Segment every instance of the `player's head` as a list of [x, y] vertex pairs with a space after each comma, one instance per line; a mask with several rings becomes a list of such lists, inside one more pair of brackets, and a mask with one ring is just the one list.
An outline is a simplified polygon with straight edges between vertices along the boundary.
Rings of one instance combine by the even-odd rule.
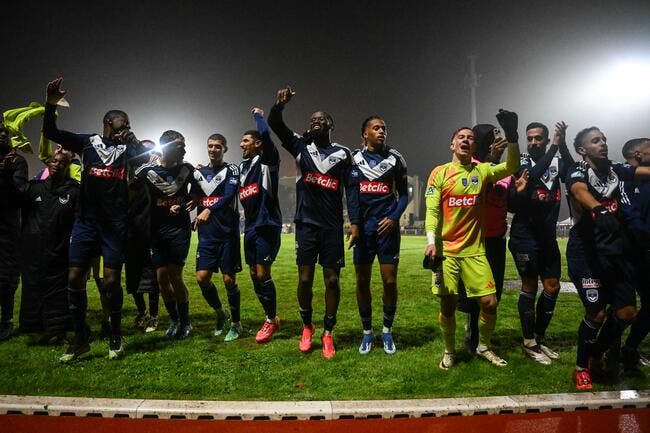
[[228, 151], [227, 144], [227, 140], [223, 135], [218, 133], [214, 133], [208, 137], [207, 142], [207, 149], [209, 158], [211, 163], [222, 163], [224, 154]]
[[476, 145], [474, 139], [474, 133], [470, 127], [462, 127], [453, 132], [450, 148], [454, 157], [459, 163], [466, 164], [471, 162], [472, 156], [475, 152]]
[[323, 111], [317, 111], [312, 114], [310, 118], [309, 129], [308, 131], [311, 136], [316, 137], [329, 137], [329, 135], [334, 129], [334, 122], [332, 117], [327, 112]]
[[627, 141], [624, 145], [622, 151], [623, 156], [628, 163], [635, 166], [650, 166], [650, 138], [637, 138]]
[[64, 152], [53, 153], [53, 155], [48, 163], [48, 170], [52, 178], [57, 180], [61, 178], [65, 175], [65, 171], [69, 165], [71, 161], [70, 155]]
[[185, 139], [183, 135], [176, 131], [172, 130], [166, 130], [161, 136], [159, 141], [163, 157], [167, 161], [181, 163], [186, 152], [185, 149]]
[[579, 131], [574, 140], [574, 147], [577, 153], [582, 156], [583, 159], [589, 159], [593, 161], [608, 159], [608, 154], [607, 139], [598, 127], [593, 126]]
[[103, 119], [104, 131], [104, 135], [113, 138], [117, 134], [124, 131], [126, 129], [130, 129], [130, 124], [128, 115], [124, 111], [120, 110], [110, 110], [105, 114]]
[[374, 115], [367, 118], [362, 122], [361, 131], [364, 146], [381, 147], [385, 144], [385, 142], [388, 133], [385, 121], [381, 117]]
[[150, 161], [156, 160], [161, 157], [160, 149], [158, 149], [155, 142], [151, 140], [147, 139], [140, 141], [141, 145], [145, 148], [147, 152], [149, 152], [150, 157]]
[[535, 161], [545, 154], [547, 146], [549, 142], [549, 131], [546, 125], [539, 122], [531, 122], [526, 128], [527, 148], [528, 152]]
[[495, 126], [491, 124], [478, 124], [471, 129], [474, 135], [474, 140], [476, 144], [475, 152], [473, 156], [481, 162], [485, 162], [487, 156], [490, 152], [491, 146], [495, 140], [495, 130]]
[[261, 151], [262, 147], [262, 138], [258, 131], [254, 130], [247, 130], [243, 135], [240, 143], [240, 147], [242, 150], [242, 158], [250, 158], [255, 156]]
[[0, 151], [4, 152], [5, 153], [11, 150], [11, 136], [10, 131], [6, 128], [4, 124], [0, 122]]

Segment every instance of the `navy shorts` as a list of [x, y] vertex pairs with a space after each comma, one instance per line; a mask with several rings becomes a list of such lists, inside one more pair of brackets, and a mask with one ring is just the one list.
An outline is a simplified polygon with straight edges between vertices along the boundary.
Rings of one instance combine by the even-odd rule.
[[93, 219], [83, 219], [75, 217], [71, 235], [69, 251], [69, 267], [88, 267], [94, 258], [101, 256], [105, 267], [113, 269], [121, 269], [125, 257], [127, 241], [127, 220], [112, 220], [100, 221]]
[[380, 264], [399, 264], [399, 258], [401, 234], [398, 227], [394, 231], [388, 234], [381, 236], [378, 235], [376, 230], [369, 232], [361, 231], [360, 236], [354, 248], [353, 257], [354, 264], [372, 264], [376, 256]]
[[325, 227], [297, 222], [296, 225], [296, 262], [298, 266], [307, 265], [314, 265], [318, 262], [321, 266], [328, 268], [340, 268], [345, 266], [344, 252], [343, 231], [342, 227]]
[[190, 228], [171, 228], [162, 228], [152, 231], [151, 249], [152, 265], [155, 269], [172, 264], [183, 266], [189, 251], [191, 232]]
[[555, 278], [559, 279], [561, 275], [561, 258], [559, 248], [554, 234], [550, 239], [539, 240], [532, 236], [526, 237], [513, 236], [511, 235], [508, 246], [517, 268], [520, 277], [541, 278]]
[[631, 263], [621, 256], [604, 256], [586, 252], [578, 246], [574, 246], [570, 241], [567, 247], [567, 257], [568, 273], [578, 292], [585, 308], [589, 312], [594, 314], [605, 309], [607, 305], [611, 305], [616, 310], [623, 307], [636, 305], [636, 295], [633, 282], [634, 276], [634, 270]]
[[275, 260], [281, 244], [281, 227], [269, 226], [263, 226], [261, 227], [255, 227], [250, 229], [245, 232], [244, 239], [245, 261], [249, 266], [253, 266], [257, 264], [266, 265], [271, 265]]
[[223, 241], [202, 241], [199, 237], [199, 243], [196, 256], [196, 271], [205, 270], [216, 272], [221, 271], [222, 274], [233, 275], [242, 270], [239, 233], [237, 232], [230, 239]]

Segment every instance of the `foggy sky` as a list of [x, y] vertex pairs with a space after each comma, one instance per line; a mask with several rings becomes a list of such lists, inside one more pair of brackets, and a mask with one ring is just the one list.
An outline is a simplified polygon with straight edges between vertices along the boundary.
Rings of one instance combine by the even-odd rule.
[[[519, 112], [521, 129], [533, 119], [550, 125], [564, 119], [569, 125], [569, 145], [579, 129], [593, 125], [600, 126], [610, 140], [610, 159], [620, 159], [620, 147], [629, 138], [650, 135], [650, 100], [635, 105], [626, 103], [627, 94], [617, 104], [590, 96], [592, 76], [619, 58], [640, 58], [650, 62], [650, 2], [547, 2], [473, 1], [466, 2], [274, 1], [215, 2], [211, 1], [47, 2], [24, 1], [3, 4], [2, 39], [5, 50], [0, 108], [4, 110], [42, 100], [47, 81], [63, 75], [71, 108], [60, 110], [59, 127], [77, 132], [101, 132], [101, 118], [108, 109], [119, 108], [129, 113], [136, 137], [157, 140], [165, 129], [176, 129], [187, 137], [189, 162], [206, 162], [205, 139], [213, 132], [222, 132], [230, 142], [226, 159], [236, 163], [242, 158], [238, 145], [243, 131], [254, 126], [248, 109], [257, 104], [268, 112], [278, 88], [290, 83], [298, 93], [285, 110], [287, 125], [302, 132], [312, 111], [323, 109], [333, 114], [336, 124], [333, 140], [354, 149], [360, 144], [360, 122], [369, 115], [378, 114], [388, 122], [390, 143], [404, 154], [411, 172], [425, 178], [433, 166], [448, 161], [450, 131], [470, 123], [469, 91], [466, 85], [469, 53], [478, 54], [477, 68], [481, 76], [478, 98], [478, 123], [495, 123], [494, 115], [500, 106]], [[35, 142], [40, 119], [28, 128]], [[30, 172], [37, 170], [40, 163], [30, 160]], [[283, 152], [284, 164], [294, 164], [290, 156]]]

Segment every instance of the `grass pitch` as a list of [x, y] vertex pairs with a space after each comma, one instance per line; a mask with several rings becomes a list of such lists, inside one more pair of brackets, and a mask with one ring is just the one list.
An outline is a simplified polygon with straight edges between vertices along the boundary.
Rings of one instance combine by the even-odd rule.
[[[398, 281], [399, 289], [398, 310], [394, 328], [397, 353], [390, 357], [382, 351], [380, 340], [367, 357], [357, 353], [361, 332], [354, 292], [354, 269], [349, 250], [342, 274], [342, 293], [335, 338], [337, 353], [333, 360], [327, 361], [321, 356], [319, 339], [315, 337], [315, 350], [309, 354], [301, 354], [297, 347], [301, 326], [295, 297], [297, 277], [293, 235], [283, 235], [281, 251], [273, 268], [273, 275], [278, 291], [278, 308], [283, 327], [269, 344], [258, 345], [253, 338], [264, 316], [246, 272], [238, 274], [242, 297], [243, 338], [229, 344], [211, 336], [215, 317], [204, 301], [194, 279], [195, 238], [192, 244], [186, 271], [194, 333], [189, 340], [170, 342], [162, 336], [168, 320], [161, 301], [161, 323], [159, 332], [145, 334], [131, 330], [135, 312], [132, 299], [125, 296], [125, 315], [124, 322], [126, 357], [117, 361], [107, 360], [107, 342], [95, 341], [90, 352], [70, 366], [57, 363], [64, 346], [35, 346], [31, 336], [18, 336], [0, 345], [0, 394], [48, 395], [156, 399], [283, 400], [398, 399], [573, 392], [571, 376], [574, 365], [577, 328], [584, 310], [577, 295], [561, 293], [548, 334], [548, 344], [560, 352], [561, 358], [548, 367], [538, 364], [523, 356], [520, 348], [521, 334], [517, 311], [517, 290], [506, 290], [500, 305], [497, 327], [493, 340], [495, 351], [509, 361], [508, 367], [496, 368], [481, 359], [471, 359], [462, 349], [464, 315], [457, 313], [458, 365], [446, 372], [438, 368], [443, 346], [437, 323], [439, 309], [437, 298], [430, 292], [431, 274], [420, 267], [424, 244], [423, 237], [403, 237]], [[315, 281], [314, 316], [318, 337], [322, 331], [323, 300], [322, 274], [317, 272]], [[609, 386], [595, 385], [596, 391], [624, 388], [648, 389], [648, 370], [644, 375], [625, 377], [623, 383]], [[373, 276], [373, 310], [376, 336], [381, 332], [381, 284], [377, 270]], [[89, 282], [89, 323], [96, 332], [99, 322], [99, 302], [94, 282]], [[518, 279], [509, 254], [505, 279]], [[226, 299], [219, 274], [213, 277], [224, 304]], [[563, 262], [563, 280], [567, 280], [566, 267]], [[641, 351], [650, 352], [647, 341]]]

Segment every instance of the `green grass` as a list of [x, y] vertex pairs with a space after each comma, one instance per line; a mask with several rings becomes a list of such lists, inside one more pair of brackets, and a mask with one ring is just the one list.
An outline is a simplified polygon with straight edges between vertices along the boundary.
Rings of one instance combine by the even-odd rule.
[[[242, 400], [293, 400], [388, 399], [573, 392], [571, 374], [575, 360], [576, 329], [584, 311], [577, 295], [561, 294], [548, 334], [549, 345], [560, 352], [561, 358], [550, 366], [543, 366], [526, 359], [521, 352], [516, 290], [506, 290], [500, 307], [498, 323], [493, 341], [496, 351], [508, 360], [509, 366], [499, 369], [480, 359], [471, 359], [461, 354], [463, 316], [459, 314], [457, 340], [459, 364], [449, 371], [439, 370], [438, 365], [443, 348], [437, 324], [438, 302], [430, 290], [430, 274], [420, 268], [424, 239], [420, 237], [403, 237], [399, 274], [399, 300], [394, 332], [398, 353], [388, 357], [378, 345], [368, 356], [361, 357], [357, 351], [361, 333], [354, 293], [354, 272], [350, 254], [346, 258], [348, 266], [342, 271], [342, 296], [335, 335], [337, 354], [332, 361], [325, 361], [318, 350], [306, 355], [298, 352], [298, 338], [301, 328], [295, 296], [296, 282], [293, 235], [283, 235], [283, 245], [273, 271], [278, 291], [279, 314], [282, 318], [282, 328], [269, 344], [257, 345], [253, 336], [264, 317], [246, 272], [240, 274], [244, 338], [228, 344], [209, 335], [213, 326], [213, 315], [203, 300], [193, 277], [195, 241], [192, 245], [186, 277], [191, 294], [191, 314], [195, 329], [193, 337], [185, 341], [168, 342], [159, 331], [150, 335], [131, 331], [134, 312], [132, 300], [126, 297], [125, 307], [126, 358], [108, 362], [106, 342], [93, 342], [91, 352], [72, 365], [60, 365], [57, 360], [64, 348], [60, 346], [34, 346], [29, 336], [16, 337], [0, 345], [0, 394], [48, 395], [129, 398]], [[320, 335], [323, 310], [322, 274], [317, 272], [315, 285], [314, 314]], [[99, 302], [93, 282], [89, 284], [90, 324], [97, 331], [99, 320]], [[641, 376], [615, 386], [596, 386], [595, 390], [611, 390], [619, 387], [648, 389], [648, 378]], [[381, 320], [381, 292], [377, 272], [373, 275], [375, 329]], [[516, 272], [508, 253], [507, 279], [516, 279]], [[223, 301], [226, 295], [216, 275], [215, 279]], [[166, 318], [163, 312], [161, 328], [166, 326]], [[649, 352], [647, 343], [642, 349]]]

